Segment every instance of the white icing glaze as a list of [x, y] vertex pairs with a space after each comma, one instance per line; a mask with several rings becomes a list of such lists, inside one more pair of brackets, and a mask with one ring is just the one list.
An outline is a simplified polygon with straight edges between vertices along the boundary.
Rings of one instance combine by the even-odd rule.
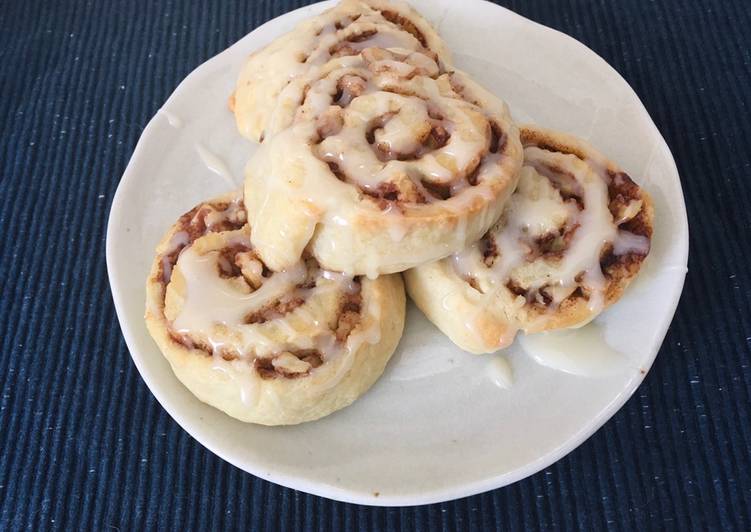
[[167, 249], [165, 249], [164, 254], [170, 254], [178, 249], [187, 245], [190, 241], [189, 234], [185, 231], [179, 231], [174, 234], [171, 238]]
[[[374, 56], [374, 61], [384, 61], [372, 68], [377, 71], [394, 75], [408, 75], [406, 65], [411, 65], [420, 71], [431, 66], [435, 70], [424, 70], [430, 73], [438, 71], [437, 63], [426, 55], [435, 56], [444, 66], [451, 64], [444, 44], [431, 27], [414, 11], [405, 4], [393, 3], [386, 8], [391, 15], [384, 15], [384, 6], [376, 7], [363, 2], [345, 0], [326, 12], [303, 22], [292, 31], [271, 42], [268, 46], [250, 56], [238, 81], [234, 108], [242, 134], [255, 139], [277, 133], [290, 125], [289, 101], [301, 102], [301, 98], [294, 98], [283, 103], [278, 100], [279, 93], [301, 93], [307, 82], [318, 78], [321, 71], [350, 57]], [[421, 35], [420, 40], [410, 33], [410, 26], [417, 28]], [[405, 25], [399, 21], [389, 22], [392, 14], [409, 23]], [[382, 57], [386, 50], [397, 58]], [[290, 85], [298, 85], [297, 89], [288, 90]]]
[[362, 41], [349, 44], [354, 49], [360, 51], [367, 48], [398, 49], [419, 48], [419, 43], [411, 34], [401, 31], [381, 31]]
[[[385, 20], [377, 10], [349, 23], [340, 16], [326, 15], [302, 31], [274, 43], [249, 61], [245, 75], [260, 91], [261, 80], [280, 67], [265, 63], [274, 48], [284, 58], [289, 47], [298, 48], [291, 80], [271, 102], [268, 118], [263, 143], [247, 170], [246, 191], [254, 187], [258, 195], [250, 205], [253, 243], [271, 269], [281, 269], [299, 259], [306, 247], [320, 260], [338, 269], [374, 277], [447, 256], [489, 228], [508, 189], [513, 188], [520, 159], [517, 135], [504, 104], [488, 94], [466, 98], [455, 86], [453, 77], [442, 70], [443, 58], [424, 48], [410, 33]], [[421, 249], [415, 242], [431, 223], [443, 235]], [[511, 138], [502, 154], [490, 153], [489, 149], [498, 130]], [[382, 234], [393, 242], [393, 254], [371, 253], [366, 247], [369, 241], [383, 249]], [[329, 223], [348, 228], [337, 235], [328, 227]], [[391, 203], [400, 206], [399, 212], [387, 210]], [[353, 257], [329, 262], [328, 256]], [[243, 88], [242, 77], [236, 93], [253, 90]], [[474, 185], [475, 170], [481, 179]], [[250, 64], [259, 66], [251, 75]], [[400, 14], [404, 6], [393, 8]]]
[[[233, 201], [227, 205], [227, 208], [223, 210], [219, 210], [212, 207], [206, 215], [203, 221], [209, 229], [227, 221], [240, 221], [240, 215], [244, 215], [244, 210], [238, 201]], [[229, 237], [229, 244], [247, 244], [247, 237], [242, 234], [235, 234]]]
[[[200, 239], [181, 253], [175, 268], [179, 271], [181, 289], [177, 296], [177, 310], [170, 327], [182, 336], [190, 348], [200, 339], [211, 347], [213, 354], [212, 369], [238, 380], [242, 402], [250, 406], [257, 403], [261, 377], [248, 365], [255, 358], [274, 357], [269, 361], [277, 371], [287, 374], [304, 373], [326, 388], [335, 386], [351, 369], [355, 355], [364, 344], [377, 344], [380, 340], [380, 301], [363, 296], [359, 322], [343, 342], [339, 342], [330, 324], [331, 315], [321, 314], [322, 306], [335, 313], [340, 295], [362, 291], [362, 285], [350, 275], [318, 269], [315, 286], [305, 288], [297, 288], [310, 275], [305, 263], [300, 262], [293, 268], [264, 277], [255, 290], [234, 278], [223, 278], [219, 273], [220, 262], [228, 260], [217, 250], [197, 251], [204, 248]], [[246, 323], [247, 316], [285, 298], [300, 297], [304, 302], [281, 317], [257, 323]], [[316, 369], [293, 354], [296, 350], [316, 349], [323, 359], [323, 365]], [[239, 244], [248, 247], [247, 233], [239, 230], [223, 236], [228, 248]], [[171, 252], [188, 242], [188, 234], [182, 231], [172, 238], [167, 251]], [[228, 353], [239, 357], [232, 360], [223, 359]], [[332, 366], [332, 371], [318, 371]], [[241, 264], [254, 264], [246, 261]]]
[[642, 255], [646, 255], [650, 249], [650, 240], [646, 237], [642, 235], [636, 235], [633, 233], [623, 230], [619, 230], [615, 239], [613, 251], [615, 255], [621, 255], [633, 252]]
[[520, 344], [526, 353], [540, 364], [564, 372], [587, 377], [603, 377], [635, 369], [625, 356], [608, 345], [605, 340], [600, 326], [595, 323], [590, 324], [578, 329], [568, 329], [530, 335], [523, 335], [520, 339]]
[[[424, 55], [403, 50], [392, 52], [371, 49], [364, 57], [349, 57], [326, 67], [334, 70], [313, 69], [296, 84], [290, 84], [283, 93], [278, 111], [283, 115], [300, 102], [305, 91], [305, 103], [297, 110], [298, 122], [308, 117], [318, 118], [335, 109], [343, 122], [341, 131], [324, 139], [316, 149], [318, 156], [325, 161], [336, 163], [348, 178], [367, 190], [376, 190], [382, 182], [398, 183], [401, 179], [424, 175], [440, 182], [452, 183], [452, 189], [458, 193], [466, 184], [466, 176], [483, 154], [487, 143], [487, 124], [480, 110], [458, 99], [443, 96], [434, 80], [427, 78], [406, 82], [398, 76], [400, 72], [413, 71], [415, 67], [410, 62], [423, 66], [436, 64]], [[431, 130], [431, 126], [439, 122], [428, 117], [428, 106], [443, 117], [445, 128], [451, 135], [446, 145], [426, 153], [421, 144]], [[382, 119], [386, 122], [375, 130], [375, 145], [388, 152], [417, 155], [417, 159], [406, 162], [395, 160], [383, 162], [377, 157], [374, 148], [366, 140], [373, 120]], [[353, 99], [344, 98], [340, 103], [346, 108], [331, 107], [340, 81], [348, 76], [359, 78], [361, 94]], [[423, 97], [409, 96], [381, 91], [395, 83], [406, 85], [409, 91], [420, 93]], [[499, 161], [497, 157], [484, 167], [496, 167]], [[380, 53], [392, 59], [379, 59]], [[285, 120], [278, 118], [275, 123], [282, 124]], [[376, 58], [369, 64], [367, 57]], [[302, 135], [311, 137], [314, 131]]]
[[[455, 98], [442, 97], [436, 88], [430, 89], [439, 96], [428, 104], [423, 98], [379, 91], [369, 82], [363, 94], [356, 96], [345, 110], [327, 106], [325, 113], [338, 109], [343, 125], [337, 133], [328, 136], [316, 145], [318, 131], [313, 121], [301, 120], [275, 137], [274, 143], [288, 147], [278, 160], [273, 148], [257, 157], [270, 157], [271, 168], [278, 164], [291, 168], [282, 176], [266, 179], [264, 201], [254, 212], [253, 242], [267, 254], [270, 250], [281, 258], [295, 252], [288, 248], [291, 234], [312, 235], [317, 223], [323, 220], [346, 226], [359, 207], [362, 195], [351, 183], [377, 194], [382, 183], [392, 183], [400, 190], [423, 190], [423, 196], [430, 204], [440, 201], [424, 190], [420, 180], [427, 176], [436, 181], [445, 181], [456, 194], [439, 204], [458, 216], [458, 230], [446, 244], [450, 250], [466, 243], [467, 233], [466, 213], [479, 202], [485, 203], [497, 199], [489, 178], [494, 169], [497, 178], [501, 161], [500, 156], [486, 153], [488, 128], [487, 121], [479, 109]], [[274, 219], [277, 207], [269, 198], [281, 196], [294, 199], [302, 214], [308, 207], [309, 216], [297, 216], [294, 223], [286, 220], [266, 229], [263, 221]], [[335, 77], [330, 77], [308, 90], [308, 101], [301, 111], [312, 112], [323, 108], [336, 90]], [[428, 105], [443, 118], [444, 127], [454, 132], [443, 147], [427, 152], [422, 147], [423, 141], [439, 121], [429, 116]], [[383, 227], [394, 242], [401, 242], [411, 229], [403, 213], [388, 210], [378, 218], [389, 220]], [[473, 187], [467, 186], [466, 175], [484, 155], [489, 161], [483, 162], [484, 183]], [[374, 144], [387, 151], [416, 154], [416, 160], [379, 160]], [[377, 255], [372, 255], [372, 264], [361, 268], [368, 277], [375, 278], [379, 273]], [[386, 121], [373, 132], [374, 146], [367, 141], [373, 121], [384, 117]], [[322, 161], [335, 164], [348, 182], [343, 184]], [[251, 167], [264, 168], [265, 161], [256, 160]], [[293, 254], [278, 263], [292, 262]], [[423, 84], [429, 87], [434, 80], [426, 79]], [[377, 212], [377, 207], [371, 204], [370, 208]]]
[[616, 225], [619, 225], [626, 221], [635, 217], [641, 209], [644, 203], [640, 200], [631, 200], [628, 204], [623, 210], [620, 215], [615, 221]]
[[191, 246], [183, 252], [178, 263], [186, 284], [186, 296], [179, 314], [175, 319], [173, 325], [178, 332], [202, 332], [211, 341], [215, 323], [233, 327], [242, 325], [244, 317], [287, 294], [299, 283], [305, 279], [306, 269], [301, 263], [291, 270], [275, 273], [263, 283], [259, 289], [248, 293], [243, 293], [231, 284], [230, 280], [220, 277], [217, 273], [218, 252], [210, 252], [201, 256]]
[[347, 274], [325, 270], [322, 270], [322, 277], [329, 280], [336, 281], [336, 288], [343, 287], [346, 292], [351, 293], [355, 293], [360, 289], [352, 276]]
[[408, 230], [407, 224], [401, 212], [399, 212], [398, 208], [393, 205], [389, 205], [388, 208], [383, 211], [383, 215], [388, 218], [389, 222], [387, 225], [387, 230], [391, 238], [395, 242], [399, 242], [403, 240]]
[[585, 271], [585, 285], [596, 293], [601, 293], [604, 287], [604, 281], [599, 263], [599, 255], [603, 245], [614, 240], [617, 230], [608, 207], [608, 187], [602, 177], [574, 155], [548, 154], [542, 155], [543, 150], [534, 147], [525, 149], [525, 156], [533, 157], [546, 156], [551, 157], [555, 160], [565, 160], [576, 169], [575, 178], [582, 188], [584, 208], [575, 218], [574, 225], [579, 225], [560, 263], [552, 267], [546, 269], [550, 277], [541, 279], [531, 286], [538, 287], [552, 280], [563, 286], [572, 286], [576, 284], [575, 277]]
[[[333, 58], [331, 51], [344, 46], [355, 54], [369, 48], [394, 49], [409, 49], [416, 50], [421, 48], [419, 42], [410, 34], [406, 32], [382, 27], [378, 29], [376, 33], [362, 40], [350, 41], [348, 37], [358, 36], [360, 29], [365, 27], [364, 21], [358, 21], [342, 31], [334, 32], [328, 32], [322, 31], [319, 36], [319, 40], [314, 49], [305, 62], [306, 67], [314, 69], [321, 67]], [[372, 31], [371, 27], [364, 31]]]
[[[608, 243], [612, 243], [615, 255], [633, 252], [644, 255], [648, 252], [650, 243], [648, 238], [619, 230], [609, 209], [608, 176], [603, 165], [594, 165], [590, 159], [584, 161], [573, 155], [550, 152], [533, 146], [525, 148], [525, 165], [521, 171], [517, 190], [508, 202], [502, 218], [483, 240], [448, 258], [450, 266], [461, 277], [479, 287], [477, 310], [464, 317], [467, 329], [475, 333], [482, 316], [491, 309], [502, 308], [508, 322], [508, 331], [498, 340], [497, 347], [509, 345], [520, 326], [520, 313], [527, 303], [524, 297], [515, 295], [507, 286], [512, 282], [535, 296], [545, 312], [528, 316], [524, 313], [525, 327], [543, 328], [546, 321], [553, 316], [558, 305], [580, 285], [586, 290], [589, 310], [594, 314], [599, 313], [605, 305], [605, 293], [608, 284], [600, 266], [600, 253]], [[560, 255], [549, 259], [544, 256], [535, 258], [537, 239], [554, 236], [553, 244], [566, 250]], [[565, 200], [558, 189], [576, 192], [583, 206], [581, 211], [574, 200]], [[628, 220], [636, 215], [643, 203], [633, 200], [626, 208]], [[487, 267], [483, 253], [487, 241], [496, 248], [489, 259], [493, 263]], [[551, 301], [546, 301], [538, 290], [543, 289]], [[562, 174], [551, 168], [564, 168]], [[560, 235], [567, 235], [568, 243]]]
[[234, 189], [238, 186], [232, 174], [223, 160], [199, 143], [194, 147], [205, 166], [212, 172], [219, 176], [230, 186]]
[[516, 224], [517, 228], [534, 237], [539, 237], [557, 230], [574, 222], [578, 214], [576, 205], [571, 202], [563, 202], [560, 195], [547, 179], [540, 175], [532, 168], [528, 166], [522, 169], [523, 180], [521, 178], [517, 189], [518, 193], [513, 197], [513, 201], [510, 206], [511, 212], [510, 216]]
[[510, 365], [505, 356], [497, 354], [491, 356], [487, 364], [487, 373], [493, 383], [500, 388], [507, 389], [513, 385], [513, 373]]
[[243, 361], [236, 360], [230, 361], [225, 360], [217, 354], [218, 352], [215, 348], [215, 353], [212, 357], [212, 364], [211, 369], [228, 377], [239, 384], [241, 402], [248, 407], [252, 407], [256, 405], [258, 401], [260, 392], [259, 382], [260, 378], [253, 371], [248, 371], [247, 364]]
[[190, 238], [187, 232], [183, 231], [179, 231], [173, 235], [167, 247], [163, 253], [162, 260], [163, 281], [167, 281], [170, 279], [172, 271], [172, 263], [169, 256], [179, 249], [185, 246], [190, 242]]
[[[360, 321], [353, 331], [349, 334], [344, 345], [337, 343], [333, 334], [324, 334], [318, 337], [314, 347], [320, 352], [326, 354], [325, 363], [335, 367], [335, 372], [319, 375], [313, 374], [317, 384], [325, 390], [336, 386], [349, 372], [354, 362], [354, 356], [364, 344], [374, 345], [380, 342], [381, 336], [380, 324], [381, 312], [380, 304], [371, 298], [364, 300], [365, 308], [361, 309]], [[333, 279], [336, 278], [332, 272], [326, 272], [327, 276]], [[339, 278], [349, 283], [347, 275]]]

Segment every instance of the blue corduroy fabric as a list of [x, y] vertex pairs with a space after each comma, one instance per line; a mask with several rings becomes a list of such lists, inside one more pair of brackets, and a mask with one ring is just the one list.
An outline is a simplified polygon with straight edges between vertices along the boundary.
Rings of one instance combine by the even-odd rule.
[[297, 1], [156, 2], [4, 0], [0, 8], [0, 530], [77, 529], [107, 530], [336, 529], [380, 530], [673, 529], [751, 529], [751, 68], [751, 8], [746, 0], [704, 1], [509, 0], [506, 5], [523, 15], [576, 37], [605, 58], [633, 85], [673, 150], [683, 182], [691, 228], [691, 259], [682, 301], [656, 362], [640, 389], [616, 416], [576, 451], [542, 472], [506, 488], [455, 501], [414, 508], [373, 508], [339, 503], [276, 486], [238, 470], [211, 454], [175, 424], [153, 398], [131, 362], [117, 323], [106, 276], [104, 254], [106, 220], [114, 191], [144, 126], [186, 74], [266, 20], [302, 5]]

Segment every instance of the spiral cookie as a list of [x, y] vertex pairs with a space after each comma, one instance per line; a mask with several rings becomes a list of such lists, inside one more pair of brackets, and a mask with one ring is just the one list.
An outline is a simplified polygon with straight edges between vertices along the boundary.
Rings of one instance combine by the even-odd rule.
[[518, 330], [532, 332], [583, 325], [620, 298], [625, 288], [637, 274], [650, 249], [653, 213], [650, 197], [619, 168], [584, 142], [571, 136], [537, 127], [526, 127], [520, 132], [524, 149], [524, 163], [519, 184], [498, 223], [477, 242], [463, 251], [436, 263], [423, 265], [404, 273], [408, 292], [421, 310], [454, 342], [465, 350], [476, 353], [491, 352], [510, 344]]
[[407, 53], [416, 52], [429, 56], [443, 66], [450, 63], [449, 54], [443, 42], [427, 21], [405, 3], [380, 0], [344, 0], [338, 5], [311, 19], [304, 21], [291, 31], [250, 56], [238, 79], [235, 92], [230, 98], [230, 106], [235, 115], [237, 126], [241, 134], [252, 140], [260, 141], [287, 126], [280, 118], [288, 116], [288, 106], [295, 106], [295, 100], [305, 85], [304, 78], [313, 76], [330, 61], [357, 55], [367, 48], [396, 49]]
[[[299, 115], [292, 126], [264, 141], [247, 168], [245, 199], [251, 219], [251, 241], [267, 265], [276, 271], [297, 262], [306, 248], [327, 269], [371, 276], [396, 272], [455, 253], [484, 234], [500, 215], [504, 203], [516, 185], [523, 155], [517, 131], [504, 104], [459, 72], [440, 74], [435, 62], [372, 48], [342, 68], [324, 69], [319, 79], [312, 80], [295, 114]], [[406, 76], [399, 74], [399, 64], [411, 69]]]
[[402, 282], [398, 274], [370, 280], [322, 270], [313, 258], [307, 258], [280, 272], [270, 272], [249, 242], [250, 229], [239, 193], [206, 202], [182, 216], [159, 244], [147, 286], [147, 327], [178, 377], [199, 399], [241, 420], [269, 425], [292, 424], [317, 419], [351, 403], [368, 389], [380, 375], [399, 341], [404, 324], [405, 298]]

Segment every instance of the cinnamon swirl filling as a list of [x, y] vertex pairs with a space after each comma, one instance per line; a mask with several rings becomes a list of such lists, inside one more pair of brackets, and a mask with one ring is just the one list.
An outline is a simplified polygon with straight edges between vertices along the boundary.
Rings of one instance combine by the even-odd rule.
[[478, 243], [452, 258], [454, 269], [473, 289], [483, 294], [495, 294], [500, 290], [508, 293], [511, 300], [515, 301], [513, 315], [523, 308], [542, 319], [583, 300], [592, 313], [597, 313], [619, 296], [623, 285], [635, 275], [649, 251], [652, 233], [651, 212], [646, 195], [625, 172], [610, 167], [596, 156], [532, 129], [526, 129], [522, 134], [525, 151], [525, 161], [517, 191], [512, 196], [500, 220]]
[[405, 79], [425, 74], [424, 67], [435, 68], [439, 74], [450, 69], [449, 53], [443, 42], [426, 21], [407, 5], [397, 5], [377, 0], [345, 0], [335, 7], [300, 25], [292, 32], [251, 56], [237, 83], [237, 88], [230, 101], [240, 132], [255, 140], [267, 138], [288, 126], [291, 117], [286, 112], [291, 101], [298, 100], [308, 81], [321, 77], [321, 73], [336, 65], [340, 68], [358, 60], [362, 55], [387, 52], [397, 57], [383, 57], [372, 67], [383, 74], [397, 75]]
[[586, 143], [569, 135], [528, 125], [520, 131], [525, 156], [517, 187], [506, 204], [497, 222], [475, 242], [442, 261], [419, 266], [404, 273], [409, 294], [423, 312], [460, 347], [474, 353], [492, 352], [509, 345], [520, 329], [529, 333], [584, 325], [619, 298], [638, 272], [651, 247], [653, 213], [650, 197], [628, 175]]
[[[304, 377], [345, 349], [354, 331], [361, 322], [363, 304], [360, 279], [322, 270], [314, 259], [309, 257], [291, 270], [279, 272], [269, 270], [250, 244], [243, 203], [240, 199], [230, 202], [204, 203], [182, 216], [174, 228], [169, 245], [157, 258], [159, 266], [153, 280], [162, 286], [164, 315], [169, 323], [169, 335], [172, 341], [191, 352], [213, 357], [218, 363], [239, 361], [250, 364], [262, 379]], [[303, 334], [312, 334], [311, 338], [299, 338]], [[245, 326], [259, 330], [244, 331]]]

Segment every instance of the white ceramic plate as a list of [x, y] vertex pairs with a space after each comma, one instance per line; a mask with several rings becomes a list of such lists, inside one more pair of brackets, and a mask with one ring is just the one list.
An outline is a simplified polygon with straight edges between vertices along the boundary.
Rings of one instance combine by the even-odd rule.
[[[199, 202], [240, 185], [243, 165], [255, 147], [237, 135], [226, 101], [245, 56], [324, 7], [329, 3], [315, 4], [270, 21], [190, 74], [145, 129], [113, 200], [107, 236], [107, 262], [113, 295], [122, 330], [136, 366], [156, 398], [184, 429], [217, 455], [252, 474], [286, 486], [338, 500], [377, 505], [412, 505], [452, 499], [503, 486], [539, 471], [577, 447], [617, 411], [640, 384], [655, 357], [677, 305], [686, 272], [688, 245], [687, 221], [679, 177], [669, 149], [633, 90], [608, 64], [579, 42], [489, 3], [479, 1], [415, 0], [414, 5], [436, 25], [454, 52], [456, 64], [508, 102], [517, 120], [532, 121], [583, 136], [615, 160], [654, 196], [656, 210], [656, 228], [652, 251], [641, 274], [622, 301], [603, 314], [591, 328], [570, 333], [555, 364], [565, 366], [577, 361], [620, 360], [607, 371], [590, 363], [594, 376], [577, 376], [537, 364], [518, 341], [504, 355], [513, 370], [513, 385], [506, 389], [495, 384], [501, 375], [490, 370], [499, 356], [473, 356], [460, 351], [411, 306], [403, 339], [381, 380], [354, 405], [319, 421], [292, 427], [272, 428], [243, 424], [198, 401], [179, 383], [148, 334], [143, 321], [145, 280], [156, 242], [179, 215]], [[535, 356], [539, 346], [525, 345]]]

